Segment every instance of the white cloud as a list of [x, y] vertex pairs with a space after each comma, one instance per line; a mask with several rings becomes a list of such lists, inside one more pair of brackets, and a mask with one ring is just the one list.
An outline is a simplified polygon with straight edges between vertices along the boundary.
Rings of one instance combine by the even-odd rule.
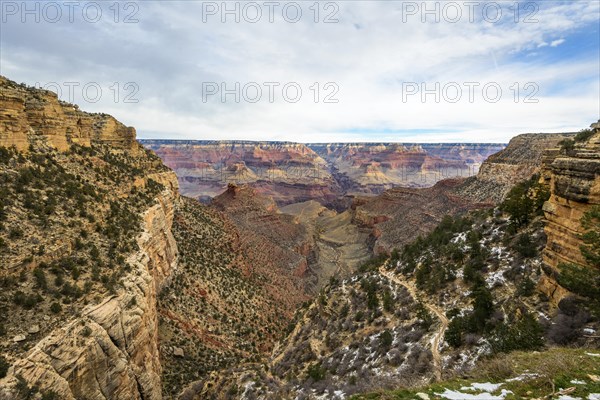
[[[167, 4], [159, 2], [139, 2], [138, 24], [117, 24], [107, 19], [95, 24], [24, 24], [10, 20], [3, 25], [1, 73], [20, 82], [100, 82], [105, 94], [98, 103], [88, 103], [75, 96], [83, 109], [108, 112], [137, 129], [140, 136], [210, 139], [247, 139], [309, 141], [358, 140], [481, 141], [507, 141], [512, 135], [527, 131], [553, 131], [580, 129], [598, 118], [598, 54], [550, 61], [535, 49], [563, 44], [572, 33], [596, 22], [600, 7], [596, 1], [542, 3], [531, 24], [521, 21], [530, 14], [521, 12], [519, 24], [514, 22], [508, 2], [503, 10], [505, 18], [498, 24], [488, 23], [478, 14], [473, 24], [465, 18], [457, 23], [421, 23], [421, 15], [406, 15], [403, 3], [380, 1], [337, 2], [339, 23], [314, 23], [311, 3], [303, 3], [303, 16], [299, 23], [287, 23], [278, 12], [273, 23], [269, 23], [264, 12], [261, 22], [222, 23], [219, 14], [202, 21], [203, 3], [194, 1], [171, 1]], [[268, 96], [264, 82], [279, 82], [275, 102], [235, 102], [230, 94], [223, 104], [213, 96], [205, 103], [201, 95], [204, 82], [226, 82], [229, 88], [257, 81]], [[402, 101], [403, 82], [427, 82], [429, 86], [459, 82], [463, 88], [463, 100], [455, 104], [412, 96]], [[498, 83], [504, 92], [499, 103], [486, 103], [479, 88], [474, 103], [465, 100], [464, 82]], [[119, 81], [121, 101], [126, 81], [139, 84], [138, 104], [114, 102], [109, 87]], [[303, 97], [297, 104], [285, 103], [281, 89], [286, 82], [296, 82], [302, 87]], [[320, 100], [333, 90], [323, 88], [326, 82], [338, 84], [337, 104], [313, 103], [314, 83], [318, 82]], [[422, 129], [443, 133], [414, 136], [391, 135], [384, 132]], [[522, 103], [524, 97], [534, 91], [527, 83], [538, 85], [537, 104]], [[519, 103], [514, 103], [515, 82], [519, 89]], [[319, 20], [333, 10], [320, 8]], [[367, 133], [381, 128], [382, 134], [359, 134], [361, 129]]]

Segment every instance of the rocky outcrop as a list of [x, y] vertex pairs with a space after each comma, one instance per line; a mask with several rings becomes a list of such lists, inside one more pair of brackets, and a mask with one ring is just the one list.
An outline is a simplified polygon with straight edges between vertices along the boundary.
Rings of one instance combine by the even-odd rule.
[[456, 189], [456, 193], [472, 199], [479, 202], [483, 201], [495, 203], [500, 202], [514, 185], [521, 181], [527, 180], [536, 173], [540, 173], [543, 165], [542, 161], [551, 162], [556, 155], [559, 142], [570, 137], [575, 134], [521, 134], [511, 139], [508, 145], [504, 150], [492, 155], [482, 164], [476, 177], [470, 178], [461, 186]]
[[[43, 337], [36, 343], [31, 335], [25, 344], [11, 353], [11, 366], [6, 377], [0, 380], [0, 399], [20, 398], [18, 394], [21, 379], [30, 386], [36, 386], [42, 393], [53, 391], [59, 399], [162, 399], [161, 370], [158, 336], [157, 293], [167, 284], [178, 261], [178, 249], [171, 231], [175, 206], [179, 198], [177, 178], [173, 172], [165, 168], [156, 157], [146, 153], [136, 141], [134, 129], [126, 127], [108, 115], [83, 113], [73, 106], [60, 102], [54, 93], [25, 87], [0, 77], [1, 92], [0, 131], [0, 146], [14, 146], [24, 151], [33, 145], [32, 152], [39, 157], [57, 155], [69, 173], [84, 174], [90, 171], [67, 163], [75, 155], [59, 153], [74, 144], [85, 146], [97, 144], [108, 153], [80, 152], [89, 156], [80, 163], [101, 174], [105, 169], [93, 168], [93, 164], [107, 166], [111, 160], [128, 172], [104, 198], [113, 208], [126, 208], [124, 198], [137, 192], [154, 193], [134, 209], [142, 214], [139, 229], [131, 231], [137, 234], [135, 250], [125, 253], [119, 265], [127, 267], [111, 290], [95, 289], [90, 281], [84, 308], [71, 308], [76, 312], [61, 319], [52, 318], [52, 327], [42, 327]], [[53, 217], [66, 219], [65, 226], [78, 226], [75, 217], [61, 214]], [[20, 268], [27, 274], [26, 265], [8, 265], [8, 270]], [[86, 206], [101, 209], [106, 206], [98, 201]], [[41, 331], [34, 326], [27, 332], [33, 336]], [[96, 230], [108, 221], [96, 219]], [[71, 255], [71, 245], [63, 253]], [[106, 158], [102, 161], [97, 154], [104, 154]], [[43, 319], [49, 321], [52, 317], [45, 315]], [[53, 254], [47, 252], [48, 262]], [[8, 271], [2, 266], [1, 274]], [[93, 243], [100, 248], [103, 243]], [[100, 180], [108, 180], [105, 174]]]
[[59, 100], [57, 94], [50, 91], [30, 88], [16, 83], [0, 76], [0, 146], [8, 147], [13, 146], [20, 150], [27, 150], [30, 144], [41, 142], [62, 151], [67, 150], [71, 143], [86, 145], [97, 143], [107, 144], [114, 148], [136, 152], [138, 148], [135, 138], [135, 129], [124, 125], [108, 114], [92, 114], [81, 111], [77, 106]]
[[[28, 383], [37, 385], [43, 390], [54, 390], [61, 399], [88, 399], [99, 398], [122, 399], [161, 399], [161, 370], [158, 343], [157, 292], [177, 263], [177, 248], [170, 230], [173, 221], [174, 203], [177, 193], [175, 184], [164, 191], [159, 198], [159, 203], [148, 210], [144, 216], [144, 231], [137, 240], [140, 250], [129, 257], [128, 262], [133, 268], [131, 272], [123, 281], [123, 287], [116, 295], [106, 298], [99, 303], [84, 309], [82, 316], [55, 330], [31, 349], [25, 357], [14, 364], [6, 386], [10, 387], [16, 376], [21, 375]], [[173, 182], [169, 173], [162, 179]]]
[[[594, 206], [600, 204], [600, 122], [592, 125], [593, 135], [582, 142], [575, 141], [571, 149], [565, 148], [547, 167], [551, 191], [551, 196], [544, 206], [544, 210], [547, 221], [545, 230], [547, 235], [547, 243], [543, 258], [545, 265], [555, 272], [560, 271], [560, 263], [571, 263], [586, 265], [586, 260], [582, 257], [580, 249], [582, 242], [580, 236], [584, 231], [581, 225], [581, 217]], [[566, 295], [567, 291], [560, 287], [550, 275], [543, 282], [542, 289], [557, 302]]]
[[[557, 154], [556, 149], [560, 141], [574, 134], [525, 134], [514, 137], [506, 148], [488, 157], [482, 164], [476, 176], [467, 178], [443, 179], [430, 188], [396, 188], [387, 190], [377, 197], [364, 197], [355, 199], [352, 207], [355, 222], [360, 225], [372, 227], [373, 249], [375, 253], [388, 253], [395, 248], [399, 249], [420, 235], [425, 235], [438, 225], [444, 215], [460, 213], [474, 209], [492, 207], [502, 201], [510, 189], [519, 182], [529, 179], [536, 173], [541, 172], [542, 160], [552, 161]], [[474, 149], [478, 151], [484, 151], [480, 148]], [[443, 150], [437, 149], [438, 154]]]
[[357, 198], [352, 205], [354, 223], [360, 226], [367, 226], [372, 228], [373, 249], [375, 254], [389, 253], [394, 249], [399, 249], [419, 236], [427, 234], [437, 226], [445, 215], [452, 215], [473, 209], [491, 207], [490, 203], [479, 203], [455, 194], [454, 191], [463, 184], [465, 180], [455, 179], [447, 179], [439, 182], [431, 188], [396, 188], [388, 190], [376, 197], [370, 197]]

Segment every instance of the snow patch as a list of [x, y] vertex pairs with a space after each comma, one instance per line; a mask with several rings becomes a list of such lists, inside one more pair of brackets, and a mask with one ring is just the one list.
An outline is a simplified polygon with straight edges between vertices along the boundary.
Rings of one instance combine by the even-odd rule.
[[507, 382], [521, 381], [535, 378], [539, 376], [538, 374], [534, 373], [524, 373], [516, 377], [508, 379], [506, 379], [506, 383]]
[[499, 395], [492, 395], [488, 393], [471, 394], [458, 391], [454, 391], [446, 388], [445, 392], [438, 394], [437, 392], [436, 395], [446, 399], [453, 400], [503, 400], [509, 394], [513, 394], [513, 392], [508, 390], [503, 389]]

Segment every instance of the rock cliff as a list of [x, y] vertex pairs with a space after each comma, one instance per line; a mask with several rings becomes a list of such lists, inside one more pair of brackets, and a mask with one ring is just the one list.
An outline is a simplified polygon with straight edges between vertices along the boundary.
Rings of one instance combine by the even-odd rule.
[[[81, 316], [54, 330], [31, 349], [24, 358], [14, 362], [12, 374], [24, 378], [28, 383], [36, 385], [42, 389], [51, 389], [62, 399], [108, 398], [113, 399], [162, 399], [161, 369], [158, 345], [157, 291], [176, 265], [177, 259], [177, 248], [170, 230], [172, 225], [174, 197], [177, 193], [174, 186], [159, 195], [159, 202], [144, 213], [144, 230], [137, 240], [140, 250], [129, 257], [128, 262], [133, 268], [123, 280], [123, 287], [117, 294], [104, 298], [100, 303], [85, 308]], [[8, 384], [14, 378], [8, 377]]]
[[484, 201], [496, 203], [502, 200], [511, 188], [517, 183], [528, 179], [535, 174], [541, 172], [542, 161], [551, 162], [557, 151], [552, 150], [557, 148], [559, 142], [572, 136], [575, 134], [523, 134], [513, 137], [506, 148], [491, 156], [482, 164], [476, 177], [468, 179], [461, 187], [457, 188], [456, 193], [470, 198], [476, 201]]
[[418, 236], [427, 234], [439, 223], [446, 214], [452, 215], [474, 209], [489, 208], [501, 202], [512, 187], [519, 182], [524, 181], [541, 172], [542, 159], [551, 162], [557, 154], [555, 149], [560, 141], [573, 136], [575, 134], [523, 134], [513, 138], [506, 148], [490, 156], [482, 163], [476, 176], [465, 178], [443, 179], [430, 188], [392, 188], [375, 197], [359, 197], [353, 203], [354, 219], [357, 224], [372, 227], [373, 248], [375, 253], [389, 253], [393, 248], [401, 249], [403, 245], [413, 240]]
[[[0, 225], [0, 281], [3, 293], [0, 299], [2, 313], [8, 312], [9, 302], [16, 302], [12, 320], [2, 321], [2, 331], [14, 338], [1, 341], [2, 357], [6, 356], [11, 365], [7, 376], [0, 381], [0, 399], [28, 398], [24, 388], [30, 387], [43, 393], [52, 393], [59, 399], [162, 399], [161, 372], [158, 336], [157, 294], [177, 267], [178, 249], [171, 231], [175, 205], [179, 197], [176, 175], [135, 141], [135, 129], [126, 127], [108, 115], [86, 113], [59, 101], [54, 93], [18, 85], [0, 76], [0, 155], [0, 177], [3, 186]], [[54, 281], [46, 277], [48, 273], [55, 275]]]
[[588, 137], [581, 136], [581, 140], [576, 139], [563, 144], [561, 152], [545, 166], [546, 177], [549, 181], [551, 190], [551, 196], [544, 206], [544, 210], [547, 221], [545, 230], [548, 238], [543, 257], [545, 265], [550, 268], [548, 274], [542, 282], [541, 289], [557, 303], [568, 294], [567, 290], [558, 285], [553, 275], [560, 272], [560, 263], [587, 265], [579, 247], [583, 244], [581, 236], [585, 231], [582, 226], [581, 221], [584, 214], [600, 203], [600, 122], [592, 124]]
[[124, 125], [108, 114], [94, 114], [83, 112], [75, 105], [60, 101], [55, 93], [45, 90], [30, 88], [24, 85], [19, 85], [0, 75], [0, 146], [9, 147], [14, 145], [19, 150], [27, 150], [30, 144], [39, 141], [46, 143], [62, 151], [67, 150], [72, 143], [88, 146], [92, 144], [106, 144], [116, 149], [121, 149], [133, 152], [138, 151], [135, 129]]

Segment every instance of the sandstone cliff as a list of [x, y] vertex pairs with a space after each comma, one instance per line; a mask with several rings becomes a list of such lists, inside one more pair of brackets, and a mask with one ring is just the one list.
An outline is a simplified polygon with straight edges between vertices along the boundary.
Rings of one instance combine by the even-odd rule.
[[[557, 155], [555, 149], [560, 141], [573, 136], [573, 134], [525, 134], [514, 137], [504, 149], [490, 156], [482, 163], [476, 176], [467, 178], [443, 179], [430, 188], [396, 188], [388, 190], [375, 197], [360, 197], [355, 200], [353, 206], [354, 221], [360, 225], [372, 227], [373, 250], [375, 254], [391, 252], [395, 248], [400, 249], [418, 236], [427, 234], [439, 223], [446, 214], [452, 215], [474, 209], [489, 208], [500, 203], [514, 185], [530, 178], [541, 171], [542, 160], [551, 161]], [[470, 152], [483, 152], [481, 148], [476, 147]]]
[[[164, 166], [156, 156], [144, 150], [135, 140], [135, 132], [108, 115], [83, 113], [74, 106], [63, 103], [51, 92], [21, 86], [0, 77], [0, 154], [0, 178], [3, 183], [0, 229], [0, 281], [3, 287], [0, 302], [3, 314], [15, 302], [11, 320], [2, 321], [3, 334], [11, 338], [0, 342], [2, 354], [11, 364], [8, 375], [0, 381], [0, 398], [15, 399], [25, 397], [24, 388], [28, 386], [63, 399], [162, 399], [161, 370], [158, 339], [157, 293], [169, 281], [172, 271], [177, 268], [178, 250], [171, 231], [175, 205], [179, 197], [176, 176]], [[52, 281], [46, 277], [49, 273], [57, 277]], [[16, 150], [5, 149], [15, 145]]]
[[548, 238], [546, 248], [544, 252], [544, 264], [550, 268], [549, 273], [542, 282], [541, 289], [557, 303], [568, 294], [567, 290], [558, 285], [552, 275], [560, 271], [560, 263], [572, 263], [586, 266], [586, 261], [581, 254], [580, 247], [583, 243], [580, 236], [584, 233], [581, 223], [582, 216], [593, 207], [600, 204], [600, 122], [592, 125], [589, 137], [584, 140], [571, 142], [571, 146], [565, 146], [552, 162], [546, 165], [547, 176], [549, 180], [551, 191], [551, 196], [544, 206], [544, 210], [547, 221], [545, 230]]
[[72, 143], [88, 146], [92, 144], [107, 144], [116, 149], [121, 149], [136, 152], [138, 148], [135, 138], [135, 129], [124, 125], [108, 114], [92, 114], [81, 111], [78, 106], [61, 101], [55, 93], [45, 90], [31, 88], [17, 84], [0, 75], [0, 146], [9, 147], [14, 145], [19, 150], [27, 150], [31, 143], [40, 141], [48, 144], [62, 151], [67, 150]]

